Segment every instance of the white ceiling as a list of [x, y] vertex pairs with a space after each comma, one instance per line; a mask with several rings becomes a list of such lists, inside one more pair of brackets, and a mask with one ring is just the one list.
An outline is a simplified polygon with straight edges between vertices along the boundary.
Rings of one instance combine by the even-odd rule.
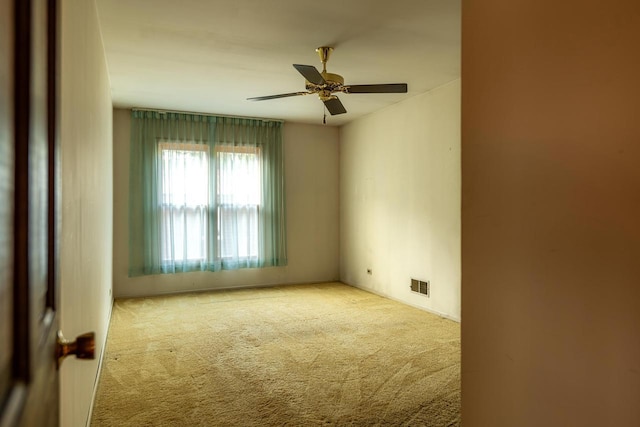
[[97, 0], [99, 17], [111, 82], [114, 105], [118, 107], [139, 107], [282, 119], [296, 122], [321, 123], [324, 110], [322, 102], [313, 95], [254, 102], [245, 100], [249, 97], [304, 91], [304, 79], [291, 65], [295, 63], [321, 67], [315, 48], [321, 46], [336, 47], [327, 66], [328, 71], [343, 75], [346, 84], [408, 83], [408, 94], [339, 94], [348, 113], [327, 117], [327, 125], [340, 125], [460, 77], [460, 0], [322, 0]]

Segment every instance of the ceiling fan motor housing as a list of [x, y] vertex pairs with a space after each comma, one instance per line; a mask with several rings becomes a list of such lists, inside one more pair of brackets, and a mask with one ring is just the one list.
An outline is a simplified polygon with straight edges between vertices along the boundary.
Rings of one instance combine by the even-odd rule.
[[345, 84], [344, 83], [344, 79], [341, 75], [335, 74], [334, 73], [322, 72], [321, 74], [327, 83], [333, 83], [341, 85]]
[[344, 84], [344, 78], [340, 75], [323, 71], [321, 74], [326, 83], [322, 85], [317, 85], [308, 81], [305, 81], [305, 88], [310, 91], [315, 92], [327, 92], [331, 93], [336, 92], [341, 92]]

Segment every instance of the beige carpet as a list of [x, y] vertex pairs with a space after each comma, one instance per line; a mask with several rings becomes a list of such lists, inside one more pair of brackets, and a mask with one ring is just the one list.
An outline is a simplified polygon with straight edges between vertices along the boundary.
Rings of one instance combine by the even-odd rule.
[[376, 425], [455, 426], [460, 424], [460, 324], [339, 283], [330, 283], [245, 290], [223, 291], [116, 301], [92, 419], [91, 426], [371, 426]]

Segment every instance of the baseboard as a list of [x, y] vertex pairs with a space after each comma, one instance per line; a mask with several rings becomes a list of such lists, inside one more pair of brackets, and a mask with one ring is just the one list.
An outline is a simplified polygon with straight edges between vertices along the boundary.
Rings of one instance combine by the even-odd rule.
[[461, 319], [435, 310], [414, 304], [375, 290], [365, 287], [341, 281], [344, 284], [379, 296], [385, 298], [419, 309], [456, 322], [461, 324]]
[[94, 383], [90, 405], [88, 415], [86, 422], [85, 427], [90, 427], [94, 405], [95, 401], [103, 364], [103, 361], [107, 344], [110, 327], [111, 318], [113, 310], [115, 300], [112, 296], [108, 315], [107, 324], [107, 328], [104, 341], [101, 350], [98, 361], [98, 367]]
[[178, 290], [174, 290], [149, 294], [144, 294], [116, 295], [114, 299], [118, 300], [122, 299], [145, 298], [150, 298], [158, 296], [165, 296], [186, 294], [193, 293], [198, 293], [222, 291], [239, 290], [257, 288], [266, 288], [282, 286], [310, 285], [337, 282], [342, 282], [338, 279], [333, 280], [326, 280], [303, 282], [278, 282], [270, 283], [222, 286], [214, 288], [202, 288]]

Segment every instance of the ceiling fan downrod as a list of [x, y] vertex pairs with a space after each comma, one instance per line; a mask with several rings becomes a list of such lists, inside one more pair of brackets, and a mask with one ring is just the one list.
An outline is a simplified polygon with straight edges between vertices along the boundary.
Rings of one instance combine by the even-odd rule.
[[320, 58], [320, 60], [323, 66], [323, 73], [326, 73], [326, 64], [329, 59], [332, 52], [333, 52], [334, 48], [332, 47], [322, 46], [324, 47], [320, 47], [316, 48], [316, 52], [317, 52]]

